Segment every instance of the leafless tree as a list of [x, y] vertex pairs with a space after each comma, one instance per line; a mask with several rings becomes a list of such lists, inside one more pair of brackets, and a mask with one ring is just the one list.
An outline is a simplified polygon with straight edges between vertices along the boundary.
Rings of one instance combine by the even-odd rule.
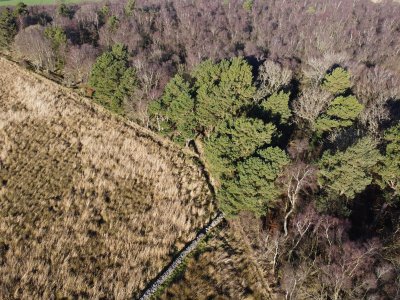
[[280, 64], [269, 60], [267, 60], [260, 66], [259, 70], [259, 74], [257, 79], [258, 83], [258, 88], [257, 93], [254, 100], [259, 101], [267, 96], [279, 91], [282, 88], [290, 84], [293, 74], [290, 69], [282, 67]]
[[298, 118], [296, 122], [300, 122], [302, 119], [307, 121], [312, 128], [314, 127], [316, 119], [327, 107], [332, 99], [332, 96], [327, 92], [319, 88], [315, 87], [309, 87], [304, 90], [299, 98], [295, 100], [293, 104], [293, 108], [294, 112]]
[[284, 236], [286, 237], [288, 234], [288, 222], [289, 218], [295, 211], [299, 202], [301, 194], [309, 192], [317, 189], [316, 176], [316, 170], [313, 166], [305, 164], [304, 162], [298, 161], [288, 166], [284, 172], [284, 176], [280, 179], [284, 186], [287, 199], [285, 207], [284, 224]]
[[358, 97], [364, 105], [365, 108], [360, 117], [361, 122], [365, 125], [372, 134], [376, 135], [382, 122], [386, 120], [390, 117], [390, 113], [387, 104], [389, 100], [393, 100], [400, 99], [400, 76], [394, 72], [384, 69], [381, 67], [376, 66], [369, 68], [362, 65], [355, 68], [355, 72], [356, 76], [355, 81], [355, 91]]
[[65, 78], [68, 84], [84, 83], [88, 81], [89, 76], [92, 66], [94, 63], [98, 54], [98, 50], [91, 45], [87, 44], [84, 44], [80, 46], [71, 46], [69, 49], [66, 61], [65, 68]]
[[338, 53], [332, 52], [324, 52], [323, 56], [309, 58], [303, 68], [303, 72], [305, 76], [312, 84], [316, 85], [320, 83], [326, 74], [326, 73], [333, 65], [338, 64], [342, 64], [350, 58], [345, 52]]
[[36, 68], [43, 68], [47, 70], [54, 71], [56, 66], [56, 56], [53, 50], [52, 46], [50, 42], [44, 35], [44, 27], [39, 25], [34, 25], [26, 28], [20, 31], [15, 38], [13, 48], [17, 53], [20, 58], [28, 60], [33, 63]]

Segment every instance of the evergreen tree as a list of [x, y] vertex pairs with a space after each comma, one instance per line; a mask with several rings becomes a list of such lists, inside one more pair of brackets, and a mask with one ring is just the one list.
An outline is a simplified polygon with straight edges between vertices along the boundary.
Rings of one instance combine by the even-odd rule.
[[246, 158], [250, 156], [260, 147], [270, 143], [272, 138], [276, 131], [275, 125], [269, 123], [265, 123], [261, 120], [251, 118], [241, 117], [237, 119], [224, 121], [209, 138], [205, 141], [205, 155], [215, 180], [219, 181], [222, 176], [227, 178], [232, 176], [235, 165], [238, 160]]
[[17, 33], [17, 28], [16, 19], [12, 12], [9, 8], [3, 9], [0, 15], [0, 49], [8, 49]]
[[164, 121], [162, 124], [161, 132], [168, 135], [177, 142], [184, 143], [193, 138], [195, 133], [194, 108], [194, 101], [191, 95], [192, 91], [190, 86], [181, 75], [176, 74], [166, 86], [162, 98], [154, 104], [150, 106], [149, 110], [150, 116], [156, 117]]
[[74, 13], [73, 9], [72, 9], [64, 3], [61, 3], [57, 10], [58, 15], [72, 19]]
[[120, 44], [117, 44], [113, 46], [111, 50], [106, 52], [99, 57], [93, 67], [90, 77], [89, 83], [94, 89], [94, 99], [107, 108], [118, 113], [122, 113], [122, 105], [125, 98], [132, 96], [137, 86], [136, 72], [133, 68], [129, 67], [128, 56], [128, 52], [126, 47]]
[[387, 143], [384, 156], [378, 168], [378, 172], [382, 179], [379, 182], [382, 188], [389, 187], [393, 191], [395, 195], [400, 196], [400, 123], [399, 125], [394, 126], [385, 132], [384, 137], [384, 141]]
[[45, 29], [44, 33], [47, 39], [50, 40], [52, 47], [57, 59], [56, 63], [58, 68], [60, 69], [63, 67], [64, 63], [64, 54], [62, 53], [65, 48], [67, 44], [67, 38], [65, 33], [61, 27], [55, 26], [50, 26]]
[[253, 80], [251, 67], [246, 61], [241, 58], [234, 58], [231, 60], [224, 60], [217, 64], [212, 63], [210, 60], [204, 62], [192, 73], [196, 81], [195, 85], [197, 93], [195, 108], [196, 119], [199, 125], [203, 128], [205, 133], [208, 134], [213, 131], [215, 127], [225, 119], [237, 116], [241, 108], [245, 105], [251, 103], [255, 89], [252, 83]]
[[126, 16], [132, 16], [135, 8], [136, 2], [136, 0], [128, 0], [124, 8], [124, 12]]
[[266, 144], [270, 143], [273, 135], [276, 131], [275, 125], [268, 123], [264, 123], [264, 121], [258, 119], [243, 117], [232, 120], [227, 120], [221, 124], [213, 135], [217, 138], [225, 141], [223, 148], [224, 155], [232, 161], [247, 157], [253, 154], [256, 149]]
[[14, 10], [14, 14], [16, 18], [17, 16], [18, 22], [18, 27], [19, 29], [23, 29], [24, 27], [24, 21], [25, 17], [29, 15], [29, 12], [26, 4], [22, 2], [19, 2], [16, 6]]
[[348, 97], [339, 96], [332, 101], [329, 106], [325, 114], [318, 118], [316, 124], [316, 129], [321, 132], [329, 131], [335, 128], [351, 126], [363, 109], [363, 105], [359, 103], [357, 99], [353, 96], [346, 96]]
[[278, 92], [280, 93], [275, 93], [273, 94], [265, 100], [261, 102], [261, 106], [264, 110], [268, 112], [274, 117], [279, 117], [280, 121], [280, 123], [287, 123], [289, 119], [291, 116], [291, 111], [289, 107], [289, 100], [290, 94], [282, 91]]
[[333, 70], [331, 74], [326, 75], [322, 84], [323, 88], [335, 95], [342, 94], [348, 90], [351, 86], [350, 76], [349, 72], [344, 69], [340, 67], [338, 67]]
[[320, 172], [319, 170], [318, 181], [320, 186], [325, 191], [329, 198], [340, 197], [344, 197], [346, 200], [354, 198], [355, 195], [363, 191], [372, 181], [371, 169], [381, 160], [381, 157], [374, 141], [367, 137], [362, 139], [346, 150], [333, 153], [330, 150], [325, 152], [319, 162]]
[[218, 196], [220, 207], [228, 214], [236, 214], [242, 210], [252, 211], [259, 215], [263, 215], [267, 212], [267, 208], [276, 200], [279, 195], [279, 190], [275, 185], [275, 181], [281, 172], [284, 166], [289, 163], [289, 159], [284, 151], [277, 147], [270, 147], [263, 150], [259, 150], [256, 155], [249, 158], [238, 164], [236, 177], [223, 183], [223, 187], [221, 192]]

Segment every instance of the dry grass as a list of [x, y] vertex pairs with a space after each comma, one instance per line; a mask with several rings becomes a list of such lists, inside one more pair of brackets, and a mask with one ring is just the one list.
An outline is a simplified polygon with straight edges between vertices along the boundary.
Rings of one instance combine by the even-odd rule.
[[198, 228], [205, 224], [214, 210], [211, 194], [199, 168], [188, 154], [133, 124], [128, 123], [70, 92], [11, 63], [0, 58], [0, 283], [0, 299], [44, 299], [68, 297], [90, 298], [125, 299], [141, 290], [166, 264], [174, 250], [181, 249], [184, 243], [193, 238]]
[[225, 225], [222, 229], [213, 234], [201, 251], [189, 259], [184, 273], [171, 286], [166, 289], [161, 297], [162, 300], [171, 299], [244, 299], [248, 300], [253, 299], [271, 299], [268, 291], [261, 281], [255, 265], [250, 258], [250, 254], [246, 248], [237, 231], [237, 221], [231, 221], [229, 225]]

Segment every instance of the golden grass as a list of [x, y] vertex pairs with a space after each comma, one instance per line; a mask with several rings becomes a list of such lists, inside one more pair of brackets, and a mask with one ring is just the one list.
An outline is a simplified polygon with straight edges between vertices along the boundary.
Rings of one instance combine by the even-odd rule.
[[211, 237], [199, 252], [188, 259], [186, 269], [175, 282], [165, 289], [161, 298], [163, 300], [172, 299], [176, 300], [181, 299], [244, 299], [248, 300], [253, 299], [271, 299], [269, 292], [263, 284], [257, 271], [256, 267], [250, 258], [250, 254], [244, 245], [237, 228], [237, 220], [231, 220], [227, 225], [211, 234]]
[[215, 210], [210, 192], [199, 167], [188, 153], [184, 153], [171, 144], [134, 124], [129, 123], [65, 89], [0, 58], [0, 299], [44, 299], [68, 297], [126, 299], [137, 294], [169, 261], [173, 252], [195, 236], [197, 229], [203, 226]]

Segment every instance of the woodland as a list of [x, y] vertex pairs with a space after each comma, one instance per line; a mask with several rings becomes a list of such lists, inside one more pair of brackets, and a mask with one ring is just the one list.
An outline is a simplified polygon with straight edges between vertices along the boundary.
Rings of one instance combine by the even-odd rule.
[[[311, 0], [307, 1], [269, 0], [212, 0], [192, 1], [118, 0], [110, 2], [45, 6], [28, 6], [23, 3], [0, 9], [0, 48], [3, 55], [80, 92], [113, 113], [137, 123], [170, 140], [179, 146], [197, 152], [209, 175], [218, 208], [225, 214], [231, 230], [240, 227], [251, 257], [262, 271], [261, 275], [272, 287], [277, 299], [399, 299], [400, 293], [400, 4], [392, 1], [373, 2], [365, 0]], [[219, 296], [236, 297], [221, 288]], [[235, 295], [244, 299], [251, 291]], [[242, 268], [236, 268], [236, 276], [242, 276]], [[190, 298], [190, 291], [183, 299]]]

